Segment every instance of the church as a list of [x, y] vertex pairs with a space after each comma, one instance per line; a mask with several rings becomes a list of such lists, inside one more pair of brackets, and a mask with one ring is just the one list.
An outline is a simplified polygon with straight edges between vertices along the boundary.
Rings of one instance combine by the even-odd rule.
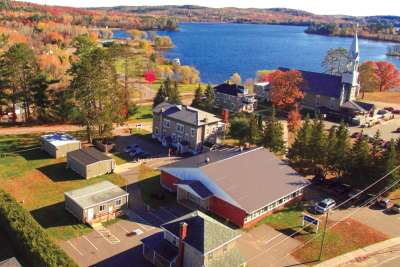
[[[360, 115], [365, 116], [373, 114], [374, 110], [374, 105], [358, 101], [357, 98], [360, 92], [359, 75], [360, 54], [359, 51], [358, 36], [356, 31], [349, 53], [350, 61], [345, 72], [343, 72], [340, 76], [314, 72], [298, 70], [301, 74], [306, 83], [305, 87], [303, 88], [304, 94], [304, 98], [301, 103], [303, 109], [316, 110], [323, 114], [350, 119]], [[278, 68], [283, 71], [288, 71], [288, 68]]]

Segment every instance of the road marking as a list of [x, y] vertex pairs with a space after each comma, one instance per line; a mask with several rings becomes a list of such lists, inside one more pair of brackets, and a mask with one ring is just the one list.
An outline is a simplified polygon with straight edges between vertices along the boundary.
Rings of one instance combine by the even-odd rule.
[[271, 242], [282, 235], [283, 235], [283, 233], [279, 233], [281, 234], [278, 234], [272, 238], [266, 241], [265, 244], [265, 245]]
[[97, 250], [99, 249], [85, 236], [83, 236], [84, 239], [88, 241], [90, 245], [91, 245]]
[[160, 209], [161, 209], [167, 213], [171, 215], [172, 215], [172, 216], [174, 219], [179, 217], [179, 216], [173, 213], [167, 209], [163, 207], [160, 207]]
[[68, 240], [67, 243], [81, 256], [83, 256], [83, 253], [75, 246], [74, 246], [70, 240]]
[[112, 245], [114, 245], [118, 243], [120, 243], [120, 241], [116, 236], [111, 233], [111, 231], [104, 227], [100, 227], [96, 229], [96, 233], [97, 232], [108, 242]]
[[129, 233], [129, 231], [125, 228], [122, 226], [118, 224], [117, 225], [117, 226], [127, 233]]

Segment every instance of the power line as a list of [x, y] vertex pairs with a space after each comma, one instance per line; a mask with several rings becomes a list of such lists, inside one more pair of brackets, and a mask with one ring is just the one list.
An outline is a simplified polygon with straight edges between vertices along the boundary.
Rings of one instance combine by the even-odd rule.
[[[397, 180], [389, 186], [380, 191], [378, 194], [364, 203], [359, 207], [355, 209], [356, 210], [352, 212], [348, 215], [344, 217], [326, 229], [327, 232], [338, 224], [349, 218], [359, 211], [363, 208], [368, 206], [368, 207], [373, 205], [377, 199], [379, 197], [385, 193], [397, 184], [400, 183], [400, 180]], [[317, 238], [317, 234], [316, 236], [312, 238], [306, 242], [297, 247], [282, 258], [278, 260], [281, 261], [289, 256], [294, 252], [302, 248]], [[400, 165], [399, 165], [385, 176], [386, 176], [399, 168], [400, 168]]]
[[[358, 193], [344, 201], [335, 207], [331, 212], [332, 212], [351, 200], [357, 197], [387, 177], [387, 176], [400, 169], [400, 165], [398, 165], [398, 166], [373, 183], [362, 190]], [[305, 225], [297, 231], [288, 236], [287, 236], [279, 242], [268, 249], [264, 251], [263, 251], [249, 259], [248, 262], [253, 260], [258, 257], [268, 252], [277, 246], [281, 244], [290, 238], [299, 233], [312, 224], [310, 223]], [[266, 241], [266, 243], [268, 243], [278, 237], [283, 235], [285, 234], [281, 233]], [[330, 229], [329, 227], [328, 230]]]

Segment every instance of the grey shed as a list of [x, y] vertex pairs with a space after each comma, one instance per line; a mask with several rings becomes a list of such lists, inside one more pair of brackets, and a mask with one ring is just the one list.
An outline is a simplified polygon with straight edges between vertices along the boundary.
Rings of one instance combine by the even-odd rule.
[[112, 173], [115, 168], [115, 161], [110, 157], [109, 157], [95, 148], [90, 146], [89, 148], [76, 150], [68, 153], [67, 156], [67, 168], [71, 169], [86, 179], [110, 173]]
[[85, 223], [92, 224], [105, 221], [112, 219], [121, 214], [123, 208], [127, 207], [129, 194], [118, 186], [108, 181], [103, 181], [98, 183], [64, 193], [66, 210], [68, 211], [79, 220]]
[[41, 136], [41, 149], [45, 151], [50, 155], [55, 158], [61, 158], [66, 156], [68, 152], [74, 151], [80, 149], [81, 147], [81, 142], [72, 136], [68, 134], [60, 133], [54, 133], [50, 134]]

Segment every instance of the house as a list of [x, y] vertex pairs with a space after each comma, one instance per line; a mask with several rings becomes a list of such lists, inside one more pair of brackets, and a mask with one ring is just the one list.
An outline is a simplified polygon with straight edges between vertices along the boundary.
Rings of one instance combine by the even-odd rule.
[[102, 222], [113, 219], [122, 213], [123, 208], [128, 207], [128, 193], [116, 185], [108, 181], [105, 181], [94, 184], [78, 189], [64, 193], [66, 210], [76, 217], [80, 222], [91, 224]]
[[222, 109], [227, 109], [234, 113], [241, 112], [253, 112], [256, 108], [257, 104], [257, 100], [255, 98], [255, 94], [250, 94], [247, 89], [245, 89], [243, 85], [232, 84], [228, 82], [224, 83], [214, 87], [215, 95], [215, 107]]
[[[302, 101], [302, 108], [313, 110], [317, 110], [325, 114], [338, 115], [350, 119], [356, 116], [368, 116], [374, 113], [375, 106], [371, 104], [366, 103], [356, 100], [360, 92], [359, 75], [358, 67], [359, 69], [360, 56], [358, 42], [358, 37], [356, 32], [349, 53], [349, 57], [351, 60], [347, 67], [347, 70], [339, 76], [321, 73], [299, 70], [306, 84], [303, 89], [305, 95]], [[278, 68], [282, 71], [288, 71], [288, 68]]]
[[51, 133], [53, 134], [49, 134], [41, 136], [40, 141], [41, 139], [41, 149], [45, 151], [50, 155], [55, 158], [61, 158], [66, 156], [68, 152], [74, 151], [80, 149], [81, 145], [80, 141], [76, 139], [72, 136], [67, 134], [61, 133]]
[[18, 260], [14, 257], [1, 261], [0, 262], [0, 267], [21, 267], [21, 265]]
[[268, 149], [259, 148], [244, 150], [232, 148], [208, 152], [173, 163], [160, 168], [161, 172], [160, 181], [162, 187], [177, 194], [177, 202], [190, 208], [203, 210], [213, 213], [243, 228], [249, 227], [273, 212], [301, 199], [303, 195], [303, 190], [310, 183], [284, 162], [275, 157]]
[[219, 143], [224, 130], [224, 125], [221, 120], [221, 119], [210, 113], [191, 107], [187, 106], [170, 104], [166, 102], [160, 104], [153, 109], [153, 133], [152, 137], [162, 143], [163, 146], [171, 146], [176, 148], [179, 153], [188, 153], [197, 154], [203, 151], [203, 145], [211, 145]]
[[255, 96], [259, 101], [271, 101], [270, 96], [270, 87], [271, 87], [269, 82], [256, 82], [258, 83], [254, 83], [253, 88], [254, 88]]
[[203, 213], [199, 211], [195, 211], [186, 215], [164, 224], [161, 227], [163, 231], [142, 240], [143, 244], [143, 254], [146, 259], [156, 266], [209, 267], [234, 267], [245, 266], [245, 260], [235, 246], [235, 242], [240, 236], [239, 231], [232, 229]]
[[115, 161], [110, 157], [104, 154], [95, 148], [90, 146], [89, 148], [81, 149], [70, 152], [67, 153], [67, 168], [71, 169], [86, 179], [110, 173], [112, 173], [115, 168]]

